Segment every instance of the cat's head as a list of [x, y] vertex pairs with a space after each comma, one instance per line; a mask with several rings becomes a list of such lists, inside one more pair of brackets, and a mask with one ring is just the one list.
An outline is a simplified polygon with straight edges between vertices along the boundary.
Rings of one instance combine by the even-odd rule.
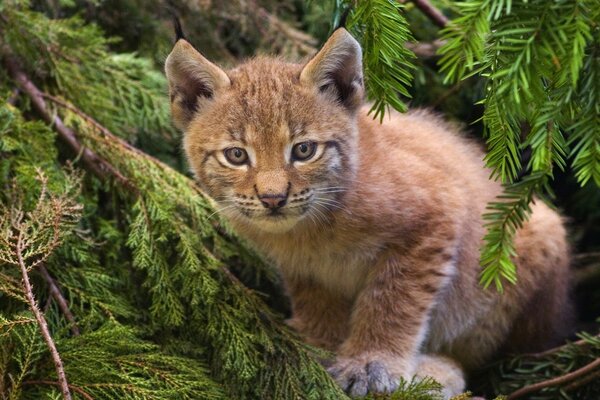
[[268, 232], [285, 232], [304, 220], [317, 223], [338, 207], [341, 196], [353, 178], [356, 170], [357, 137], [356, 116], [364, 95], [360, 46], [346, 30], [338, 29], [316, 55], [304, 65], [287, 63], [275, 58], [256, 58], [226, 72], [206, 59], [184, 39], [179, 39], [167, 59], [165, 68], [169, 83], [172, 115], [175, 123], [184, 133], [184, 148], [194, 173], [204, 190], [219, 203], [223, 214], [234, 220]]

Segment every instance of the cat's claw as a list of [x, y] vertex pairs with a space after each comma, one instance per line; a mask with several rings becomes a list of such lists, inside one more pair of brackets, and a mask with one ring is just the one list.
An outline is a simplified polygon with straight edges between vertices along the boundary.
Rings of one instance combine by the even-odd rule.
[[391, 393], [398, 388], [398, 379], [392, 377], [383, 363], [379, 361], [374, 361], [363, 363], [350, 359], [338, 361], [338, 362], [328, 369], [328, 371], [345, 392], [352, 397], [361, 397], [365, 396], [369, 393]]

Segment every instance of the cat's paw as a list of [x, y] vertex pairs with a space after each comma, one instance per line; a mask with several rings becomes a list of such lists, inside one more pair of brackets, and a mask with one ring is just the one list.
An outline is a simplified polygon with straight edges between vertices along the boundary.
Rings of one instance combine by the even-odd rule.
[[333, 366], [328, 369], [328, 371], [345, 392], [352, 397], [361, 397], [371, 393], [390, 393], [394, 391], [398, 388], [399, 380], [399, 375], [393, 371], [395, 369], [385, 360], [372, 357], [360, 358], [338, 358]]

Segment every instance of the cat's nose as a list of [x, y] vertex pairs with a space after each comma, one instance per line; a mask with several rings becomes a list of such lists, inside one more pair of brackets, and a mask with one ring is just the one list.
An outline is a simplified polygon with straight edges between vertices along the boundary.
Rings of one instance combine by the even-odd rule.
[[264, 207], [268, 209], [277, 209], [283, 207], [287, 202], [287, 194], [268, 194], [266, 195], [258, 195], [259, 199]]

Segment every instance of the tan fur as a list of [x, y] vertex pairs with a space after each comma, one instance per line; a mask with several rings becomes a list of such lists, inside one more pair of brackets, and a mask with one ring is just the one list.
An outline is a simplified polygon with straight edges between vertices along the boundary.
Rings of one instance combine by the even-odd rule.
[[[213, 91], [186, 110], [177, 88], [185, 83], [185, 76], [176, 75], [178, 63], [170, 55], [167, 66], [175, 117], [187, 114], [184, 150], [201, 185], [222, 207], [235, 229], [280, 266], [294, 308], [290, 323], [311, 343], [337, 352], [337, 361], [329, 371], [350, 394], [359, 396], [369, 391], [393, 391], [399, 377], [430, 374], [444, 384], [446, 398], [465, 389], [461, 367], [468, 371], [489, 360], [500, 349], [533, 349], [552, 344], [561, 334], [568, 307], [568, 252], [562, 219], [539, 200], [533, 206], [533, 215], [516, 236], [518, 284], [507, 287], [503, 295], [479, 286], [479, 251], [484, 233], [482, 218], [486, 205], [502, 191], [498, 183], [488, 180], [489, 171], [484, 168], [482, 151], [436, 115], [418, 109], [402, 116], [392, 111], [382, 124], [366, 115], [368, 108], [357, 106], [363, 92], [359, 47], [347, 32], [339, 29], [307, 67], [270, 58], [256, 58], [226, 73], [228, 81], [209, 64], [205, 87]], [[319, 143], [316, 157], [310, 162], [294, 162], [289, 155], [293, 144], [308, 140]], [[266, 194], [288, 196], [279, 217], [271, 217], [258, 198]], [[222, 151], [232, 146], [247, 149], [251, 163], [235, 167], [227, 164]], [[190, 45], [177, 45], [177, 60], [200, 60], [195, 80], [206, 63]]]

